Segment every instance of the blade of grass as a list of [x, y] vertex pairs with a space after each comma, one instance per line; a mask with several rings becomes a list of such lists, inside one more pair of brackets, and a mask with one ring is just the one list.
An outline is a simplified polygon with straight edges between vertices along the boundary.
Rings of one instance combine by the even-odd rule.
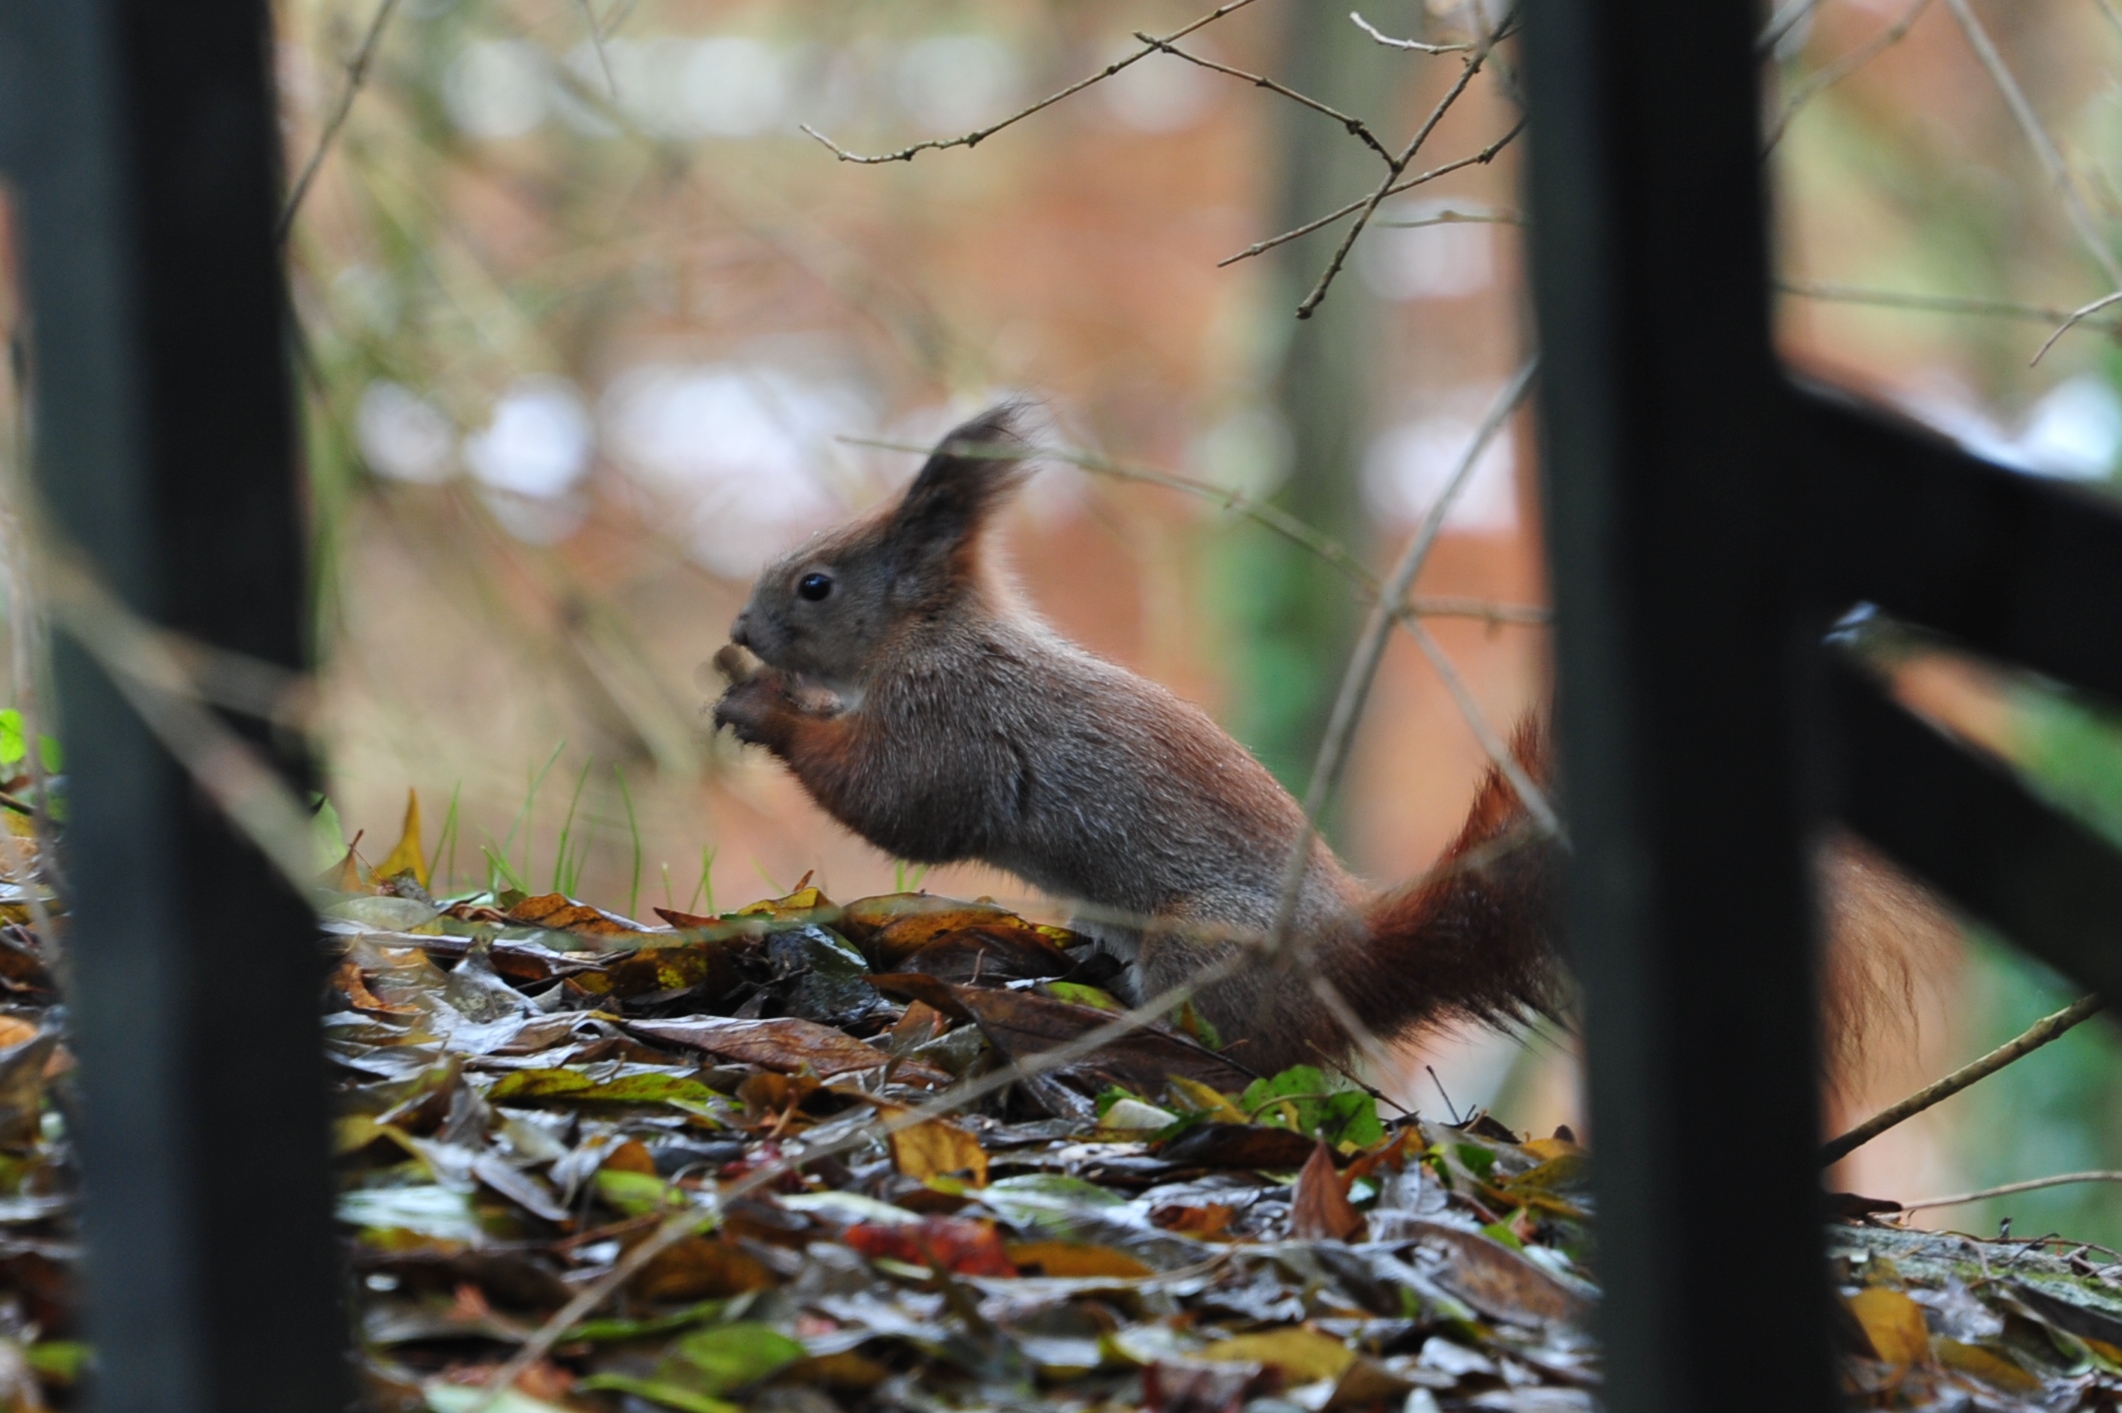
[[530, 780], [526, 796], [511, 824], [508, 834], [500, 846], [504, 855], [513, 847], [519, 828], [524, 829], [526, 837], [523, 870], [524, 875], [530, 873], [530, 852], [528, 824], [538, 791], [547, 773], [556, 762], [566, 743], [563, 738], [545, 764]]
[[[628, 786], [619, 767], [615, 762], [614, 772], [626, 811], [632, 851], [632, 861], [629, 900], [626, 916], [630, 918], [636, 915], [643, 858], [642, 842], [637, 817]], [[666, 893], [668, 881], [666, 868]]]
[[563, 889], [563, 872], [569, 858], [572, 829], [582, 792], [591, 769], [592, 762], [586, 759], [580, 773], [564, 818], [557, 845], [553, 873], [552, 891], [568, 893], [572, 897], [572, 885]]
[[517, 892], [527, 894], [531, 891], [509, 863], [505, 853], [497, 851], [489, 836], [482, 850], [488, 862], [488, 890], [497, 895], [504, 890], [495, 886], [497, 882], [506, 883], [509, 888]]
[[677, 910], [672, 890], [669, 862], [665, 861], [660, 865], [666, 898], [665, 908], [673, 911]]
[[[451, 800], [428, 867], [428, 875], [431, 882], [439, 877], [444, 879], [443, 886], [436, 892], [444, 894], [454, 889], [454, 857], [461, 786], [461, 780], [453, 788]], [[446, 876], [440, 872], [446, 846], [448, 853], [449, 872]]]
[[786, 892], [771, 876], [760, 862], [755, 857], [752, 861], [756, 872], [765, 882], [771, 891], [771, 895], [776, 898], [786, 896]]
[[701, 870], [695, 891], [688, 902], [686, 911], [693, 912], [704, 892], [707, 915], [715, 915], [714, 897], [711, 879], [711, 870], [716, 851], [703, 845], [701, 857]]

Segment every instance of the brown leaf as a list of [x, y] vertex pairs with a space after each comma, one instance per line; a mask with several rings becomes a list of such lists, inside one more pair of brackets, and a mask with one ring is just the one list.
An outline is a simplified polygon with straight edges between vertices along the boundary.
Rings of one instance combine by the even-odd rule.
[[972, 1020], [972, 1013], [958, 1002], [949, 983], [939, 978], [921, 973], [873, 973], [865, 974], [863, 979], [883, 995], [924, 1005], [950, 1019], [963, 1021]]
[[1009, 1242], [1005, 1248], [1009, 1259], [1020, 1268], [1036, 1268], [1044, 1276], [1066, 1278], [1111, 1278], [1136, 1279], [1153, 1275], [1155, 1270], [1137, 1258], [1110, 1246], [1060, 1241]]
[[1523, 1256], [1487, 1236], [1438, 1223], [1418, 1220], [1406, 1223], [1404, 1229], [1425, 1246], [1442, 1249], [1448, 1258], [1438, 1276], [1438, 1282], [1488, 1316], [1530, 1325], [1553, 1320], [1574, 1322], [1589, 1311], [1586, 1299]]
[[843, 1243], [868, 1258], [885, 1258], [968, 1276], [1016, 1277], [1017, 1273], [992, 1222], [958, 1217], [933, 1217], [908, 1225], [855, 1224], [843, 1232]]
[[973, 1135], [941, 1119], [932, 1119], [891, 1132], [888, 1139], [894, 1164], [901, 1175], [924, 1182], [931, 1178], [966, 1173], [974, 1186], [985, 1186], [988, 1180], [988, 1155]]
[[1149, 1212], [1151, 1223], [1165, 1230], [1205, 1239], [1222, 1239], [1239, 1210], [1230, 1204], [1210, 1203], [1196, 1206], [1175, 1204], [1156, 1207]]
[[1220, 1341], [1200, 1351], [1200, 1358], [1215, 1362], [1244, 1362], [1277, 1369], [1294, 1382], [1305, 1383], [1340, 1376], [1358, 1357], [1341, 1340], [1317, 1330], [1301, 1326], [1235, 1336]]
[[1941, 1338], [1935, 1342], [1936, 1357], [1942, 1365], [1968, 1375], [2005, 1392], [2022, 1395], [2036, 1393], [2041, 1387], [2040, 1380], [2003, 1354], [1983, 1347]]
[[577, 902], [558, 892], [524, 898], [508, 909], [506, 916], [514, 923], [600, 937], [635, 937], [644, 935], [661, 938], [664, 934], [648, 933], [637, 923]]
[[652, 1259], [635, 1277], [629, 1289], [645, 1301], [690, 1301], [725, 1297], [772, 1287], [776, 1283], [770, 1271], [757, 1259], [726, 1241], [697, 1236], [685, 1239]]
[[[1255, 1075], [1164, 1026], [1151, 1026], [1117, 1038], [1070, 1065], [1063, 1072], [1087, 1079], [1100, 1088], [1113, 1085], [1141, 1092], [1156, 1092], [1170, 1075], [1183, 1075], [1223, 1092], [1241, 1091]], [[1110, 1013], [1025, 992], [974, 986], [953, 986], [950, 991], [960, 1006], [974, 1017], [993, 1044], [1011, 1060], [1020, 1060], [1060, 1046], [1114, 1021]]]
[[654, 1160], [646, 1145], [636, 1139], [627, 1139], [610, 1150], [599, 1165], [600, 1169], [656, 1176], [656, 1169]]
[[1299, 1175], [1293, 1193], [1290, 1218], [1292, 1236], [1306, 1240], [1356, 1240], [1365, 1231], [1365, 1219], [1350, 1203], [1341, 1176], [1334, 1167], [1331, 1152], [1323, 1141], [1318, 1141]]
[[1146, 1413], [1237, 1413], [1253, 1398], [1275, 1392], [1282, 1385], [1279, 1374], [1255, 1364], [1235, 1364], [1224, 1368], [1170, 1365], [1156, 1362], [1144, 1370], [1142, 1378], [1142, 1405]]
[[576, 977], [576, 984], [587, 993], [624, 998], [703, 987], [711, 997], [726, 995], [738, 981], [737, 951], [732, 941], [720, 940], [646, 946], [607, 961], [598, 971]]
[[1288, 1171], [1302, 1166], [1312, 1157], [1316, 1141], [1291, 1129], [1248, 1124], [1209, 1123], [1189, 1129], [1157, 1151], [1165, 1161], [1178, 1166]]
[[1904, 1293], [1883, 1287], [1871, 1287], [1847, 1298], [1846, 1304], [1864, 1330], [1878, 1359], [1901, 1368], [1923, 1362], [1929, 1351], [1929, 1333], [1922, 1309]]
[[[998, 968], [1013, 966], [1036, 968], [1003, 979], [1061, 975], [1074, 964], [1060, 946], [1076, 938], [1064, 929], [1036, 925], [999, 906], [914, 894], [903, 894], [858, 900], [840, 911], [840, 930], [864, 952], [876, 969], [918, 971], [962, 980], [955, 969], [962, 964], [969, 969], [975, 955], [982, 951], [993, 953], [980, 972], [982, 979], [995, 978]], [[931, 965], [914, 959], [945, 945], [955, 948], [958, 960]]]
[[923, 1001], [915, 1000], [909, 1006], [889, 1034], [887, 1048], [893, 1055], [902, 1055], [939, 1035], [947, 1025], [947, 1019], [939, 1010]]
[[[891, 1059], [884, 1052], [833, 1027], [794, 1018], [749, 1020], [716, 1017], [628, 1022], [627, 1028], [635, 1034], [664, 1043], [699, 1049], [727, 1058], [786, 1073], [806, 1070], [820, 1077], [881, 1067]], [[896, 1073], [902, 1079], [920, 1078], [935, 1084], [949, 1083], [949, 1075], [918, 1062], [902, 1061]]]

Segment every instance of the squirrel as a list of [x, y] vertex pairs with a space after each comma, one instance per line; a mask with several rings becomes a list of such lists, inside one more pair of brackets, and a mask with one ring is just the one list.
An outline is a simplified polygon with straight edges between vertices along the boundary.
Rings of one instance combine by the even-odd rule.
[[[1020, 405], [1003, 404], [949, 432], [899, 499], [811, 541], [763, 570], [715, 662], [731, 680], [713, 720], [780, 758], [827, 814], [887, 853], [919, 863], [981, 861], [1083, 909], [1070, 925], [1127, 964], [1120, 990], [1132, 1004], [1161, 993], [1273, 931], [1293, 851], [1308, 829], [1302, 808], [1253, 755], [1192, 703], [1070, 642], [1030, 610], [995, 560], [991, 521], [1031, 470]], [[1375, 893], [1312, 837], [1282, 958], [1248, 960], [1192, 998], [1240, 1062], [1266, 1075], [1300, 1063], [1347, 1060], [1356, 1043], [1348, 1018], [1385, 1042], [1455, 1019], [1495, 1025], [1562, 1011], [1569, 991], [1560, 948], [1562, 843], [1537, 831], [1503, 772], [1490, 769], [1455, 840], [1421, 880]], [[1831, 932], [1894, 932], [1922, 901], [1894, 896], [1893, 875], [1848, 845], [1829, 865]], [[1855, 1016], [1910, 988], [1912, 948], [1887, 946], [1857, 966], [1829, 965], [1830, 1033], [1856, 1033]], [[1517, 731], [1512, 747], [1527, 774], [1546, 788], [1555, 774], [1546, 730], [1537, 714]], [[1845, 906], [1836, 876], [1857, 878], [1866, 899]]]

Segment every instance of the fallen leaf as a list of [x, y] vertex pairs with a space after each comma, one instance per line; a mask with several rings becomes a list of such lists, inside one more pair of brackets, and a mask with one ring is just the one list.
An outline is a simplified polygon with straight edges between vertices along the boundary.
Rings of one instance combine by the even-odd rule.
[[1554, 1321], [1574, 1324], [1589, 1312], [1589, 1300], [1534, 1263], [1491, 1237], [1436, 1222], [1417, 1219], [1403, 1222], [1403, 1230], [1424, 1245], [1441, 1252], [1446, 1258], [1437, 1278], [1439, 1285], [1490, 1317], [1528, 1324]]
[[1299, 1168], [1310, 1159], [1317, 1142], [1303, 1134], [1287, 1129], [1245, 1124], [1211, 1123], [1189, 1129], [1161, 1147], [1158, 1154], [1167, 1162], [1178, 1166], [1285, 1171]]
[[1044, 1276], [1078, 1278], [1140, 1278], [1155, 1275], [1154, 1269], [1133, 1256], [1109, 1246], [1058, 1241], [1007, 1242], [1005, 1249], [1009, 1260], [1020, 1268], [1035, 1268]]
[[1209, 1203], [1200, 1205], [1163, 1205], [1150, 1210], [1149, 1217], [1153, 1224], [1165, 1230], [1210, 1240], [1222, 1238], [1239, 1210], [1230, 1204]]
[[689, 1237], [657, 1255], [636, 1275], [628, 1288], [643, 1301], [693, 1301], [727, 1297], [750, 1291], [768, 1289], [776, 1283], [772, 1273], [755, 1257], [724, 1240], [707, 1237]]
[[850, 1248], [871, 1259], [887, 1259], [968, 1276], [1013, 1277], [1018, 1274], [993, 1223], [972, 1218], [932, 1217], [910, 1224], [875, 1225], [861, 1222], [846, 1229], [842, 1239]]
[[[883, 1067], [891, 1058], [880, 1050], [833, 1027], [794, 1018], [747, 1020], [713, 1017], [680, 1020], [628, 1022], [627, 1030], [650, 1039], [697, 1049], [785, 1073], [807, 1070], [820, 1077]], [[919, 1077], [939, 1085], [950, 1079], [941, 1071], [912, 1061], [900, 1061], [896, 1074], [903, 1080]]]
[[1901, 1368], [1923, 1362], [1929, 1350], [1929, 1333], [1921, 1307], [1902, 1292], [1883, 1287], [1869, 1287], [1846, 1299], [1847, 1306], [1862, 1327], [1878, 1358]]
[[664, 935], [649, 933], [638, 923], [577, 902], [559, 892], [522, 898], [506, 910], [509, 920], [519, 924], [600, 937], [648, 936], [652, 938]]
[[976, 1138], [964, 1130], [941, 1119], [932, 1119], [893, 1131], [888, 1139], [894, 1165], [904, 1176], [923, 1182], [936, 1177], [966, 1173], [973, 1186], [985, 1186], [988, 1179], [988, 1156]]
[[712, 1396], [754, 1384], [807, 1357], [805, 1346], [764, 1323], [738, 1322], [700, 1330], [680, 1338], [658, 1372], [659, 1377]]
[[1308, 1327], [1298, 1327], [1229, 1337], [1200, 1351], [1199, 1358], [1215, 1362], [1247, 1362], [1278, 1369], [1293, 1383], [1306, 1383], [1339, 1377], [1357, 1358], [1339, 1339]]
[[1306, 1240], [1357, 1240], [1365, 1230], [1365, 1218], [1352, 1206], [1327, 1144], [1320, 1140], [1298, 1176], [1291, 1201], [1290, 1226], [1292, 1236]]
[[429, 889], [430, 883], [421, 837], [421, 818], [416, 791], [409, 790], [401, 836], [389, 854], [373, 869], [373, 877], [381, 881], [409, 873], [422, 890]]
[[1962, 1343], [1941, 1337], [1935, 1341], [1934, 1350], [1940, 1364], [1977, 1379], [1997, 1389], [2014, 1394], [2032, 1394], [2040, 1389], [2041, 1381], [2022, 1367], [2003, 1355], [1980, 1346]]
[[1142, 1405], [1147, 1413], [1239, 1413], [1250, 1400], [1275, 1392], [1282, 1382], [1278, 1374], [1253, 1364], [1224, 1368], [1174, 1365], [1156, 1361], [1144, 1369], [1142, 1379]]
[[[1141, 1029], [1119, 1037], [1068, 1066], [1065, 1072], [1095, 1084], [1094, 1092], [1113, 1085], [1138, 1092], [1156, 1092], [1173, 1075], [1182, 1075], [1219, 1090], [1241, 1090], [1253, 1077], [1247, 1070], [1162, 1026]], [[1111, 1014], [1026, 992], [973, 986], [953, 986], [950, 991], [961, 1007], [971, 1014], [996, 1048], [1015, 1061], [1064, 1045], [1113, 1021]]]

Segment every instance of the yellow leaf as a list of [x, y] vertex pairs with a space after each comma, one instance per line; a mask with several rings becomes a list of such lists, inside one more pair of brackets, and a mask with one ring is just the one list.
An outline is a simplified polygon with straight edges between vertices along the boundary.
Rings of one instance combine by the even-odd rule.
[[1863, 1328], [1877, 1355], [1883, 1362], [1904, 1367], [1922, 1362], [1929, 1350], [1929, 1334], [1921, 1308], [1904, 1293], [1881, 1287], [1871, 1287], [1847, 1299], [1846, 1304]]
[[423, 850], [420, 814], [416, 791], [408, 790], [408, 800], [401, 836], [389, 855], [373, 870], [373, 876], [379, 879], [392, 878], [409, 872], [424, 891], [430, 882]]
[[1941, 1338], [1936, 1343], [1937, 1357], [1942, 1364], [2006, 1392], [2028, 1395], [2041, 1389], [2040, 1380], [2004, 1356], [1981, 1347]]
[[1197, 1110], [1209, 1114], [1215, 1121], [1242, 1124], [1249, 1122], [1249, 1118], [1230, 1098], [1202, 1082], [1179, 1075], [1171, 1075], [1166, 1082], [1170, 1090]]
[[1081, 1278], [1139, 1278], [1153, 1275], [1155, 1270], [1138, 1259], [1109, 1246], [1059, 1241], [1008, 1242], [1005, 1249], [1010, 1260], [1021, 1268], [1037, 1267], [1048, 1277]]
[[988, 1156], [972, 1135], [942, 1120], [929, 1120], [895, 1131], [888, 1137], [894, 1162], [900, 1173], [917, 1181], [968, 1171], [975, 1187], [987, 1183]]
[[1521, 1150], [1544, 1163], [1564, 1158], [1583, 1157], [1587, 1151], [1572, 1141], [1551, 1137], [1532, 1139], [1521, 1145]]
[[1357, 1357], [1340, 1340], [1311, 1329], [1296, 1327], [1227, 1338], [1201, 1351], [1199, 1357], [1209, 1361], [1254, 1363], [1278, 1368], [1294, 1383], [1307, 1383], [1340, 1376]]

